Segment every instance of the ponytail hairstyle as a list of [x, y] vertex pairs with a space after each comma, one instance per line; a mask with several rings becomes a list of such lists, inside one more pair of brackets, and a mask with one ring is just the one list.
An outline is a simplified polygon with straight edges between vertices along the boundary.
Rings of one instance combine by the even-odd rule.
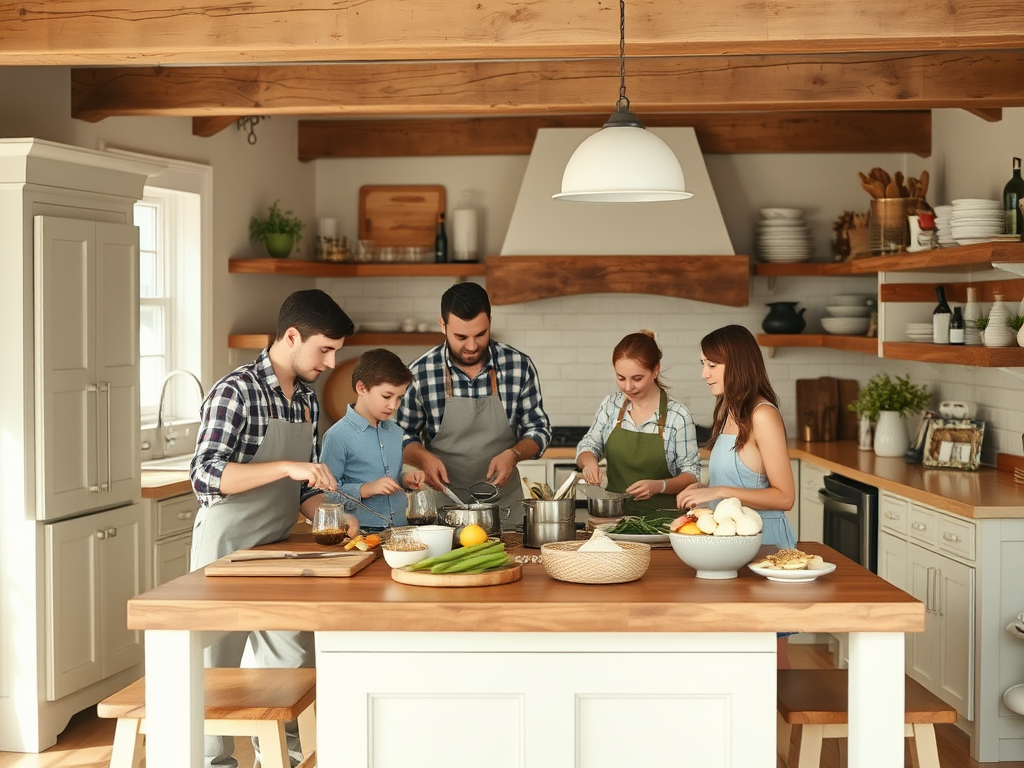
[[[644, 329], [639, 332], [630, 334], [622, 338], [613, 350], [612, 359], [613, 365], [621, 359], [627, 359], [632, 360], [648, 371], [652, 371], [661, 364], [662, 352], [656, 341], [655, 332]], [[667, 387], [659, 377], [655, 377], [655, 384], [663, 391], [667, 391]]]
[[742, 448], [750, 438], [752, 430], [752, 415], [754, 408], [760, 400], [766, 400], [778, 409], [778, 398], [769, 381], [761, 351], [753, 335], [744, 326], [729, 325], [711, 332], [702, 339], [701, 347], [705, 360], [725, 365], [723, 384], [724, 393], [717, 398], [713, 416], [712, 436], [707, 447], [711, 448], [721, 434], [730, 414], [737, 425], [736, 451]]

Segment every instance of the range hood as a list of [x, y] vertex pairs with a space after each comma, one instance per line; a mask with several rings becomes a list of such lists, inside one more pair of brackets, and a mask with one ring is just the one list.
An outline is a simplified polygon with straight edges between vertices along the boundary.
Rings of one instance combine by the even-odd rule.
[[595, 130], [554, 128], [538, 131], [500, 255], [487, 259], [486, 278], [492, 304], [506, 304], [564, 295], [588, 293], [641, 293], [665, 295], [731, 306], [747, 306], [749, 294], [749, 259], [735, 254], [693, 128], [663, 128], [656, 131], [681, 160], [687, 188], [695, 197], [683, 201], [635, 203], [585, 203], [554, 200], [566, 163], [578, 145]]

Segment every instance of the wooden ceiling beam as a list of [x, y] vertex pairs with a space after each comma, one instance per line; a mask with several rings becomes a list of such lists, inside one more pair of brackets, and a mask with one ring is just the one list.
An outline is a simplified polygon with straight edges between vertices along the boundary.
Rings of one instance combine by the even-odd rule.
[[[127, 3], [104, 0], [50, 0], [0, 3], [0, 65], [53, 66], [161, 65], [365, 61], [510, 59], [567, 59], [618, 55], [618, 4], [608, 0], [477, 0], [472, 3], [454, 3], [449, 0], [298, 0], [249, 0], [244, 3], [181, 2], [167, 0]], [[1024, 37], [1024, 18], [1016, 0], [954, 0], [922, 6], [920, 0], [860, 0], [856, 3], [792, 0], [784, 5], [766, 1], [664, 2], [659, 0], [628, 0], [626, 12], [627, 56], [731, 55], [899, 51], [912, 52], [1016, 48]]]
[[[94, 122], [111, 116], [148, 115], [208, 116], [277, 115], [387, 117], [588, 114], [611, 112], [618, 89], [618, 67], [609, 60], [466, 62], [182, 68], [108, 68], [72, 70], [72, 117]], [[648, 58], [628, 62], [627, 83], [634, 110], [641, 116], [658, 113], [744, 111], [896, 110], [944, 108], [986, 109], [1024, 106], [1020, 75], [1024, 68], [1024, 50], [983, 53], [797, 55], [732, 57]]]
[[[910, 152], [927, 158], [931, 151], [931, 113], [927, 111], [899, 112], [822, 112], [650, 115], [642, 118], [647, 128], [693, 126], [703, 153], [833, 152]], [[589, 127], [597, 129], [608, 116], [595, 114], [574, 116], [384, 120], [303, 120], [298, 123], [298, 157], [303, 163], [321, 158], [529, 154], [539, 128]]]

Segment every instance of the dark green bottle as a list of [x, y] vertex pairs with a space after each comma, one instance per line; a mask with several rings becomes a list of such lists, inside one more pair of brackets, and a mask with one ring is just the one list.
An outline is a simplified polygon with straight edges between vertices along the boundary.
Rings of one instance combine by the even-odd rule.
[[1020, 210], [1019, 203], [1024, 200], [1024, 180], [1021, 175], [1021, 158], [1013, 157], [1013, 175], [1004, 188], [1003, 198], [1005, 220], [1004, 233], [1021, 235], [1024, 231], [1024, 213]]

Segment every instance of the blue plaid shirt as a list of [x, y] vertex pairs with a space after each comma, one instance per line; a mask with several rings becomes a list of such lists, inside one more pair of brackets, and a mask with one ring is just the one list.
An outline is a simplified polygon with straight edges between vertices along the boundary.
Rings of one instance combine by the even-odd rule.
[[452, 362], [446, 342], [432, 349], [409, 365], [414, 377], [397, 412], [396, 422], [405, 432], [403, 445], [435, 438], [443, 418], [446, 398], [444, 372], [446, 367], [451, 371], [453, 396], [479, 398], [490, 396], [490, 369], [495, 368], [498, 385], [498, 394], [517, 440], [528, 438], [536, 441], [542, 454], [551, 440], [550, 420], [544, 410], [538, 374], [529, 357], [510, 346], [490, 341], [488, 359], [474, 380]]
[[[292, 423], [310, 422], [311, 462], [318, 462], [318, 404], [314, 393], [310, 387], [297, 379], [291, 402], [284, 395], [269, 358], [269, 350], [265, 348], [255, 361], [240, 367], [217, 382], [210, 391], [201, 408], [201, 418], [196, 449], [190, 468], [190, 477], [194, 491], [202, 506], [207, 507], [224, 497], [220, 492], [220, 480], [225, 467], [229, 462], [248, 463], [255, 455], [267, 431], [270, 419], [280, 419]], [[322, 492], [302, 484], [301, 501]]]

